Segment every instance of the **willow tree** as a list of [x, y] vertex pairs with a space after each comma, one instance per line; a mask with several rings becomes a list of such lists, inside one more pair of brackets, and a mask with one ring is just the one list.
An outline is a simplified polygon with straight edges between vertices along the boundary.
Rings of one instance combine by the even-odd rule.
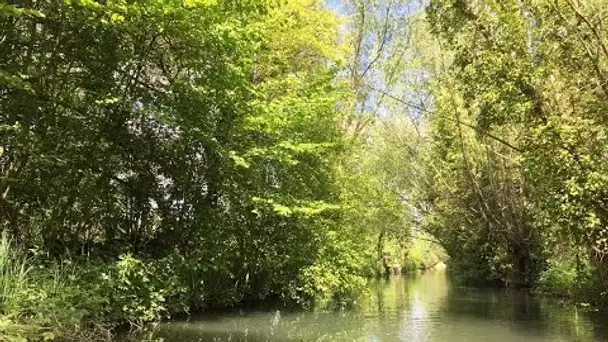
[[[560, 282], [561, 290], [568, 291], [587, 278], [585, 268], [599, 282], [595, 293], [601, 293], [606, 285], [604, 256], [606, 252], [604, 195], [606, 190], [605, 171], [605, 124], [604, 119], [606, 56], [605, 28], [600, 19], [607, 6], [600, 1], [480, 1], [472, 3], [439, 0], [430, 2], [428, 16], [434, 31], [440, 39], [445, 49], [455, 54], [446, 81], [438, 81], [446, 88], [447, 99], [438, 98], [438, 108], [457, 129], [447, 128], [458, 135], [446, 134], [442, 144], [454, 146], [444, 156], [461, 160], [456, 165], [463, 166], [463, 185], [457, 188], [466, 191], [477, 204], [470, 213], [499, 238], [494, 246], [511, 246], [504, 250], [506, 256], [520, 254], [532, 268], [519, 270], [530, 274], [524, 283], [534, 282], [542, 269], [540, 282]], [[481, 166], [466, 167], [465, 163], [471, 164], [471, 154], [489, 160]], [[507, 270], [519, 268], [508, 257], [499, 263]], [[499, 189], [500, 201], [488, 200]], [[467, 140], [458, 136], [462, 130], [469, 131]], [[462, 141], [478, 141], [476, 149]], [[489, 257], [502, 255], [494, 249], [488, 252]], [[472, 225], [463, 222], [464, 231]], [[490, 177], [498, 171], [502, 176]], [[508, 226], [507, 221], [520, 224]], [[548, 258], [548, 264], [539, 262]]]

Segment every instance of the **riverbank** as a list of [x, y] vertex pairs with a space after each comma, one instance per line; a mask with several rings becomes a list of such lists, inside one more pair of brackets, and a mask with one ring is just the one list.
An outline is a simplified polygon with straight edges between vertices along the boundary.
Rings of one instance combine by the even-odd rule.
[[187, 319], [162, 324], [152, 331], [137, 337], [130, 337], [129, 342], [161, 339], [166, 342], [227, 341], [263, 342], [272, 341], [382, 341], [439, 342], [447, 341], [466, 342], [481, 342], [489, 340], [504, 342], [528, 342], [567, 341], [594, 342], [608, 338], [607, 316], [599, 313], [583, 313], [561, 305], [547, 298], [531, 296], [527, 292], [501, 289], [477, 289], [454, 286], [444, 272], [428, 272], [424, 274], [393, 277], [389, 279], [380, 278], [366, 285], [370, 296], [356, 308], [342, 311], [322, 310], [310, 311], [254, 310], [232, 311], [192, 316]]
[[[239, 281], [228, 277], [222, 280], [211, 270], [201, 268], [201, 263], [175, 255], [155, 260], [141, 260], [127, 253], [114, 262], [104, 261], [68, 261], [48, 263], [29, 256], [12, 247], [5, 235], [0, 244], [0, 341], [16, 342], [25, 341], [111, 341], [117, 330], [137, 331], [143, 329], [149, 323], [211, 310], [246, 306], [250, 303], [275, 303], [282, 307], [292, 307], [309, 308], [313, 305], [344, 306], [353, 301], [366, 284], [363, 276], [343, 273], [340, 277], [344, 283], [320, 275], [313, 278], [300, 278], [300, 282], [285, 283], [281, 288], [256, 288], [254, 284], [238, 287]], [[263, 286], [273, 286], [271, 278]], [[312, 287], [308, 293], [304, 286]]]
[[[329, 273], [314, 274], [309, 278], [299, 278], [299, 282], [290, 282], [277, 289], [264, 290], [253, 285], [237, 288], [238, 282], [228, 277], [221, 283], [212, 269], [204, 268], [204, 264], [175, 255], [159, 259], [142, 260], [129, 254], [123, 255], [114, 261], [102, 260], [66, 260], [62, 262], [49, 262], [15, 248], [4, 234], [0, 243], [0, 268], [1, 298], [0, 332], [7, 341], [111, 341], [118, 330], [133, 331], [141, 330], [150, 323], [209, 311], [240, 307], [261, 308], [260, 303], [283, 308], [338, 308], [353, 307], [358, 298], [365, 292], [366, 277], [364, 273], [342, 273], [338, 278]], [[415, 242], [406, 252], [392, 248], [391, 253], [403, 253], [405, 260], [417, 267], [410, 269], [400, 264], [398, 269], [410, 272], [437, 263], [437, 255]], [[265, 286], [272, 285], [272, 279], [267, 279]], [[326, 272], [332, 268], [324, 267]]]
[[[5, 234], [0, 241], [0, 334], [4, 340], [11, 342], [26, 341], [113, 341], [116, 331], [136, 331], [147, 327], [148, 323], [210, 311], [239, 307], [254, 307], [259, 309], [262, 302], [267, 306], [301, 308], [323, 307], [332, 308], [352, 306], [364, 292], [366, 281], [364, 275], [343, 274], [344, 284], [317, 274], [315, 281], [324, 286], [314, 289], [316, 296], [311, 296], [297, 289], [298, 283], [287, 284], [280, 293], [266, 295], [255, 299], [242, 288], [240, 292], [232, 285], [227, 282], [213, 286], [211, 271], [198, 268], [199, 264], [175, 255], [156, 260], [142, 260], [128, 254], [115, 261], [68, 260], [61, 262], [46, 262], [14, 248]], [[428, 260], [422, 257], [421, 248], [410, 248], [409, 258], [412, 264], [423, 267]], [[260, 290], [257, 295], [264, 295]]]
[[[12, 308], [7, 314], [0, 316], [0, 333], [4, 341], [10, 342], [55, 340], [60, 341], [114, 341], [116, 331], [134, 331], [149, 327], [148, 322], [170, 321], [174, 318], [187, 317], [206, 317], [211, 313], [216, 317], [226, 317], [231, 312], [238, 312], [231, 320], [238, 320], [249, 312], [267, 312], [257, 305], [243, 311], [234, 309], [243, 305], [233, 298], [231, 303], [226, 302], [224, 309], [214, 310], [210, 301], [205, 308], [193, 309], [192, 303], [186, 299], [197, 294], [184, 291], [185, 281], [162, 272], [178, 266], [176, 264], [144, 262], [130, 256], [125, 256], [113, 264], [77, 264], [67, 263], [43, 266], [31, 264], [31, 260], [4, 258], [2, 308]], [[433, 268], [421, 273], [416, 272], [387, 279], [381, 278], [368, 282], [366, 291], [371, 296], [355, 305], [353, 310], [338, 310], [348, 316], [354, 315], [362, 308], [376, 307], [391, 311], [401, 307], [399, 301], [423, 290], [426, 296], [446, 297], [452, 291], [472, 297], [471, 302], [465, 297], [468, 309], [474, 312], [484, 312], [489, 304], [474, 298], [486, 298], [490, 294], [510, 301], [511, 296], [538, 303], [548, 300], [543, 296], [528, 296], [527, 292], [485, 288], [460, 288], [450, 285], [442, 261]], [[202, 333], [197, 330], [187, 336], [225, 336], [234, 332], [229, 325], [214, 324], [218, 330]], [[273, 309], [268, 311], [298, 316], [314, 315], [315, 310], [292, 310], [286, 311]], [[160, 337], [153, 329], [143, 335]], [[179, 319], [168, 326], [180, 325], [183, 320]], [[386, 299], [397, 301], [387, 306]], [[330, 317], [332, 310], [323, 311]], [[562, 306], [566, 311], [574, 306]], [[343, 329], [354, 329], [351, 324]], [[390, 292], [385, 292], [388, 285]]]

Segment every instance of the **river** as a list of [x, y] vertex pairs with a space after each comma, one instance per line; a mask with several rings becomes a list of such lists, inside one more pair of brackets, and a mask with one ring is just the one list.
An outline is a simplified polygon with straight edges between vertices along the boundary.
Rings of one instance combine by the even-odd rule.
[[162, 324], [154, 333], [140, 341], [159, 340], [164, 342], [245, 341], [249, 342], [276, 341], [365, 341], [371, 342], [388, 341], [428, 342], [449, 341], [460, 342], [501, 342], [524, 341], [528, 342], [545, 341], [553, 342], [568, 341], [608, 341], [608, 315], [591, 312], [585, 312], [564, 306], [549, 298], [540, 298], [516, 291], [467, 288], [451, 285], [444, 272], [427, 272], [420, 275], [397, 277], [387, 280], [374, 281], [370, 285], [371, 297], [358, 309], [346, 311], [288, 312], [274, 311], [238, 312], [200, 316], [189, 320]]

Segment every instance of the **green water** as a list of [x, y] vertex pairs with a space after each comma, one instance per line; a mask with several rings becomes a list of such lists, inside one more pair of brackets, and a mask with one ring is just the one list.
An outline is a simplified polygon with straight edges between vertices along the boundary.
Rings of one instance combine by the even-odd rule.
[[608, 341], [608, 316], [597, 313], [584, 313], [561, 305], [548, 298], [540, 299], [520, 292], [501, 290], [484, 290], [451, 286], [443, 272], [428, 272], [422, 275], [395, 278], [370, 284], [371, 297], [356, 310], [337, 312], [302, 312], [290, 313], [278, 311], [259, 312], [236, 312], [198, 317], [185, 321], [163, 324], [152, 335], [139, 340], [160, 339], [165, 342], [232, 341], [401, 341], [420, 342], [453, 341], [472, 342], [553, 341]]

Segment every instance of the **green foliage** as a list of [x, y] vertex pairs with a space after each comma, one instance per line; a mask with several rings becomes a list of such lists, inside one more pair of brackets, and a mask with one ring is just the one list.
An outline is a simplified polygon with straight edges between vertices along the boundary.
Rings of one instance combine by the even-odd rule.
[[163, 307], [166, 291], [170, 290], [170, 287], [160, 282], [155, 275], [156, 273], [141, 261], [128, 254], [120, 257], [119, 261], [115, 265], [108, 273], [102, 273], [102, 279], [105, 284], [101, 286], [105, 288], [100, 292], [107, 296], [112, 306], [112, 310], [109, 314], [113, 321], [126, 321], [132, 324], [140, 325], [145, 322], [157, 320], [167, 310]]
[[431, 269], [440, 263], [448, 262], [448, 258], [443, 247], [439, 244], [437, 240], [425, 233], [421, 232], [418, 232], [413, 235], [411, 242], [407, 248], [406, 253], [402, 253], [402, 259], [400, 263], [405, 271], [410, 271]]
[[[0, 8], [0, 112], [0, 225], [18, 247], [5, 271], [3, 305], [11, 322], [29, 324], [62, 338], [84, 339], [86, 333], [104, 335], [120, 324], [140, 328], [146, 322], [199, 310], [265, 302], [296, 303], [303, 306], [322, 305], [344, 306], [355, 299], [375, 250], [369, 247], [377, 232], [356, 221], [362, 204], [345, 203], [358, 186], [345, 177], [341, 169], [351, 155], [351, 138], [342, 128], [355, 94], [351, 84], [343, 76], [349, 51], [341, 42], [341, 20], [319, 0], [272, 1], [149, 1], [10, 1]], [[402, 207], [394, 195], [382, 195], [377, 181], [373, 192], [387, 206], [372, 215], [379, 221], [387, 217], [394, 232], [398, 230]]]
[[538, 282], [540, 290], [553, 294], [567, 297], [571, 297], [577, 293], [578, 282], [584, 279], [579, 276], [575, 265], [567, 260], [565, 261], [553, 261], [548, 264], [545, 270], [540, 274]]
[[16, 297], [26, 290], [28, 273], [32, 270], [26, 258], [16, 253], [12, 246], [7, 234], [3, 232], [0, 238], [0, 313], [7, 314], [13, 312], [18, 306], [16, 302]]
[[451, 256], [455, 273], [512, 286], [537, 286], [546, 291], [592, 299], [600, 304], [606, 290], [605, 227], [606, 219], [603, 200], [606, 191], [605, 128], [605, 74], [608, 58], [605, 47], [606, 27], [594, 25], [600, 13], [606, 10], [606, 4], [598, 1], [528, 2], [486, 0], [473, 3], [437, 0], [430, 2], [426, 12], [431, 31], [443, 50], [442, 68], [433, 68], [435, 79], [428, 85], [433, 90], [435, 111], [429, 116], [434, 144], [429, 160], [429, 172], [435, 184], [422, 191], [424, 203], [430, 209], [425, 218], [428, 228], [441, 240]]
[[450, 269], [464, 282], [540, 288], [544, 291], [608, 302], [608, 243], [605, 202], [608, 186], [606, 111], [608, 51], [600, 15], [607, 5], [600, 2], [430, 1], [425, 11], [404, 1], [345, 1], [338, 13], [351, 13], [346, 22], [319, 0], [269, 1], [13, 1], [0, 4], [0, 191], [0, 229], [7, 230], [0, 243], [0, 328], [7, 336], [80, 338], [105, 336], [120, 324], [140, 328], [145, 323], [188, 312], [264, 302], [344, 307], [354, 304], [367, 276], [429, 266], [447, 258], [432, 240], [436, 240], [450, 257]]

